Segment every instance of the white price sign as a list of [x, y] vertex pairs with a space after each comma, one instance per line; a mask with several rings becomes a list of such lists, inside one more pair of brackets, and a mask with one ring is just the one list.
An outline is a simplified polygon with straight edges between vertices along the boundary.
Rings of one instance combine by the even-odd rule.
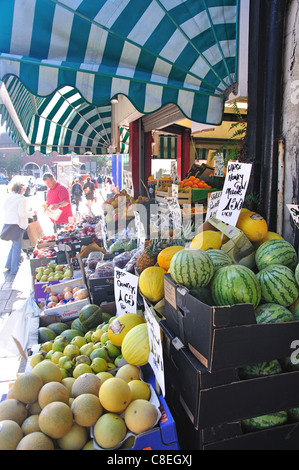
[[132, 172], [130, 171], [124, 170], [124, 174], [126, 185], [126, 190], [129, 196], [134, 197], [134, 189], [133, 185]]
[[208, 200], [208, 204], [206, 218], [205, 220], [207, 220], [214, 216], [216, 216], [219, 206], [221, 197], [222, 195], [222, 191], [216, 191], [211, 193], [210, 194]]
[[287, 207], [291, 215], [294, 222], [299, 229], [299, 205], [289, 204], [287, 204]]
[[116, 306], [116, 312], [118, 316], [124, 313], [137, 313], [137, 304], [138, 282], [138, 277], [130, 273], [119, 268], [115, 267], [114, 272], [114, 290]]
[[233, 162], [229, 162], [227, 166], [227, 171], [220, 201], [216, 217], [220, 220], [233, 226], [237, 223], [240, 211], [243, 205], [251, 173], [252, 164]]
[[223, 177], [224, 171], [224, 162], [223, 155], [222, 153], [220, 154], [216, 154], [215, 157], [214, 163], [215, 165], [214, 176], [221, 177]]
[[149, 306], [144, 299], [144, 305], [145, 309], [144, 313], [144, 317], [147, 323], [149, 342], [150, 348], [150, 352], [148, 361], [152, 368], [156, 379], [161, 389], [163, 396], [165, 396], [165, 384], [164, 371], [163, 354], [163, 350], [161, 338], [161, 332], [159, 324], [155, 318]]
[[174, 184], [178, 184], [179, 183], [179, 179], [177, 171], [176, 161], [172, 161], [171, 163], [171, 167], [170, 174], [172, 180]]

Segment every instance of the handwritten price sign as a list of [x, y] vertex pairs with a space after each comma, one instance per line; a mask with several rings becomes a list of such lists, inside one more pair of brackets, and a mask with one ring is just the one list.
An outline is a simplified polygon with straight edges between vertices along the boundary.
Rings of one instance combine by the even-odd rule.
[[137, 313], [137, 304], [138, 282], [138, 277], [119, 268], [115, 267], [114, 274], [114, 289], [117, 315], [120, 315], [124, 313]]
[[243, 205], [248, 185], [250, 177], [252, 165], [250, 164], [235, 162], [230, 162], [227, 166], [227, 172], [216, 217], [220, 220], [233, 226], [237, 223], [240, 211]]

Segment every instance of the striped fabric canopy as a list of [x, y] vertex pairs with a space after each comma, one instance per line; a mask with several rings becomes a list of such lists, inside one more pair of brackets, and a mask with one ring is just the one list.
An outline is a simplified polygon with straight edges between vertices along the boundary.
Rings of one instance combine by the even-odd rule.
[[225, 98], [237, 80], [237, 36], [238, 0], [9, 0], [0, 4], [0, 79], [12, 75], [19, 78], [32, 96], [39, 97], [48, 97], [59, 90], [63, 98], [70, 88], [78, 91], [78, 98], [97, 108], [109, 105], [111, 98], [120, 94], [126, 95], [138, 111], [144, 114], [151, 113], [170, 103], [176, 104], [187, 118], [193, 121], [218, 125], [222, 120]]

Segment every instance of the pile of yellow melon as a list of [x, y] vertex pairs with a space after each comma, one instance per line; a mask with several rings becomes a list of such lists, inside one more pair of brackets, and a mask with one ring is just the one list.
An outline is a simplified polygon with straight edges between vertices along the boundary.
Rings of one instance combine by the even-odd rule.
[[[141, 380], [140, 368], [130, 364], [126, 364], [119, 368], [114, 376], [108, 372], [102, 372], [98, 374], [84, 373], [77, 378], [71, 377], [62, 378], [62, 374], [58, 366], [49, 360], [44, 360], [35, 366], [31, 371], [20, 374], [12, 385], [5, 400], [0, 403], [0, 450], [93, 450], [97, 448], [110, 449], [119, 445], [129, 431], [135, 434], [145, 432], [154, 426], [158, 418], [158, 411], [155, 405], [150, 401], [151, 395], [151, 390], [148, 384]], [[90, 433], [91, 426], [93, 430], [93, 439]]]

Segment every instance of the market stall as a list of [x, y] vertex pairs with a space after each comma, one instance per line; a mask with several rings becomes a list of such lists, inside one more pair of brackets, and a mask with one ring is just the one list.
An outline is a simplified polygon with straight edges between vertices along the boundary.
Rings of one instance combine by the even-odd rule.
[[[247, 165], [230, 162], [227, 167], [217, 211], [209, 211], [201, 227], [176, 232], [177, 227], [171, 210], [168, 215], [169, 231], [163, 224], [147, 238], [140, 215], [147, 201], [132, 201], [124, 191], [118, 195], [118, 208], [122, 198], [129, 203], [123, 215], [124, 225], [117, 219], [113, 238], [107, 222], [105, 209], [113, 201], [104, 201], [102, 215], [68, 224], [54, 236], [41, 236], [30, 258], [33, 289], [40, 310], [36, 344], [27, 351], [26, 372], [18, 377], [0, 404], [0, 416], [18, 423], [12, 445], [20, 449], [30, 446], [33, 430], [40, 433], [44, 448], [62, 449], [133, 450], [147, 449], [172, 450], [243, 449], [297, 449], [299, 360], [296, 348], [299, 329], [298, 297], [299, 291], [298, 256], [294, 247], [277, 233], [269, 232], [266, 219], [244, 207], [244, 198], [250, 175]], [[22, 408], [20, 418], [14, 407], [16, 403]], [[63, 417], [64, 426], [57, 416], [57, 410]], [[40, 408], [29, 412], [34, 403]], [[134, 205], [133, 216], [126, 217]]]

